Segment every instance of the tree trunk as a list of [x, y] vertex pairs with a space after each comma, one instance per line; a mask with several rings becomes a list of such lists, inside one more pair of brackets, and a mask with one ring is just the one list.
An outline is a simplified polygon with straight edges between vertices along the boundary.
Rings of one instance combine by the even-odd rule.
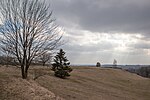
[[43, 66], [45, 66], [45, 62], [43, 62]]
[[28, 70], [25, 70], [25, 79], [27, 79], [28, 75]]
[[25, 79], [27, 79], [28, 75], [28, 70], [30, 65], [27, 61], [26, 63], [25, 72]]
[[21, 71], [23, 80], [24, 79], [26, 79], [25, 75], [24, 66], [25, 65], [21, 65]]
[[30, 67], [26, 66], [26, 68], [23, 64], [21, 67], [22, 78], [25, 79], [27, 79], [28, 75], [28, 68]]

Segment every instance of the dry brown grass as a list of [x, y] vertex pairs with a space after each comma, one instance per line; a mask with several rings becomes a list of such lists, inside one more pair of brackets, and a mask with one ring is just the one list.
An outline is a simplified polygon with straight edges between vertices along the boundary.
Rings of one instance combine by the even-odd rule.
[[150, 79], [144, 78], [134, 74], [118, 69], [97, 68], [89, 67], [75, 67], [69, 78], [65, 80], [57, 78], [52, 75], [46, 75], [39, 78], [36, 81], [44, 87], [54, 92], [55, 94], [60, 96], [66, 99], [67, 100], [149, 100], [150, 98]]
[[30, 77], [32, 76], [30, 73], [29, 78], [30, 79], [25, 80], [20, 77], [20, 69], [13, 67], [0, 67], [0, 100], [64, 100], [58, 96], [54, 96], [56, 95], [47, 89], [43, 87], [42, 87]]
[[[87, 67], [76, 67], [72, 68], [74, 69], [71, 75], [72, 76], [67, 79], [63, 79], [57, 78], [54, 76], [52, 70], [51, 72], [49, 68], [40, 68], [42, 67], [34, 68], [30, 69], [29, 73], [29, 79], [27, 80], [22, 80], [20, 76], [20, 70], [17, 68], [5, 68], [0, 67], [0, 100], [23, 100], [55, 100], [58, 96], [58, 98], [61, 97], [67, 100], [149, 100], [150, 96], [150, 79], [144, 78], [134, 74], [118, 69], [101, 68]], [[35, 69], [39, 77], [35, 80], [31, 79], [33, 78], [33, 74], [35, 71]]]

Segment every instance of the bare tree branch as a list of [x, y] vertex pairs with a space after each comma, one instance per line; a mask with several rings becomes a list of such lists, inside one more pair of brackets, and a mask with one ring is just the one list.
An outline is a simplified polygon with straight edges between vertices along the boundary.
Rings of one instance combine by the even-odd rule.
[[50, 11], [50, 6], [45, 3], [45, 2], [38, 0], [1, 0], [0, 3], [0, 7], [2, 23], [0, 30], [2, 38], [1, 41], [1, 48], [6, 51], [9, 51], [13, 56], [17, 58], [19, 63], [20, 63], [22, 70], [22, 76], [23, 78], [27, 78], [27, 72], [32, 60], [36, 57], [40, 56], [44, 54], [50, 50], [54, 50], [57, 46], [59, 46], [62, 36], [57, 32], [58, 28], [58, 26], [54, 25], [55, 18], [54, 20], [52, 17], [52, 11]]

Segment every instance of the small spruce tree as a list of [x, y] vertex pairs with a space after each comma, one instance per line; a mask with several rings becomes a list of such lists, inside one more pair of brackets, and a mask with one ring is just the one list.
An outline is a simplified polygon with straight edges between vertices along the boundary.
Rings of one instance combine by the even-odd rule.
[[64, 78], [71, 76], [70, 75], [69, 73], [73, 70], [72, 69], [69, 65], [70, 65], [70, 63], [65, 55], [65, 51], [64, 53], [63, 49], [60, 49], [60, 50], [54, 58], [54, 63], [52, 65], [52, 69], [55, 73], [56, 78], [57, 77]]
[[101, 67], [101, 66], [100, 62], [97, 62], [96, 67]]

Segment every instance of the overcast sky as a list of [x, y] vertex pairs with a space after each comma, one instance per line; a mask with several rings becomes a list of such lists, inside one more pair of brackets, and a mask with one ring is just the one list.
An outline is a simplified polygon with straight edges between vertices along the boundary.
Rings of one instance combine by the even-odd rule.
[[51, 4], [53, 10], [53, 14], [57, 20], [55, 21], [59, 26], [63, 28], [64, 33], [64, 38], [67, 43], [62, 47], [66, 52], [68, 58], [72, 64], [96, 64], [97, 60], [103, 64], [111, 64], [115, 58], [118, 62], [118, 64], [150, 64], [150, 0], [48, 0]]

